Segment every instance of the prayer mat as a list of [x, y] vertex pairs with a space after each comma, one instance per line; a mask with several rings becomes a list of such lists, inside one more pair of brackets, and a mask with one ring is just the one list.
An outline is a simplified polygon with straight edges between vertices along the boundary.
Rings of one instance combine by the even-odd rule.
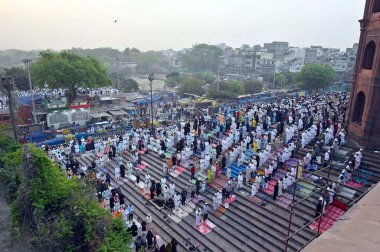
[[[326, 208], [325, 215], [321, 217], [321, 221], [319, 230], [321, 234], [322, 233], [329, 229], [339, 218], [344, 212], [343, 210], [335, 206], [330, 205]], [[318, 231], [319, 220], [315, 220], [309, 227], [315, 231]]]
[[187, 214], [186, 216], [191, 213], [191, 212], [195, 209], [190, 207], [187, 205], [183, 205], [185, 206], [181, 206], [181, 208], [183, 211], [184, 212], [188, 213]]
[[256, 204], [260, 205], [261, 204], [263, 203], [263, 200], [255, 196], [251, 197], [248, 198], [248, 199]]
[[207, 175], [202, 172], [198, 172], [197, 176], [199, 180], [203, 181], [203, 180], [207, 179]]
[[195, 209], [196, 206], [193, 202], [189, 201], [186, 203], [186, 206], [191, 207], [189, 208]]
[[135, 182], [137, 179], [135, 175], [132, 174], [128, 176], [129, 179]]
[[176, 223], [178, 223], [182, 221], [182, 219], [177, 216], [173, 214], [169, 214], [168, 217], [174, 221]]
[[193, 165], [194, 165], [194, 161], [193, 161], [190, 159], [182, 162], [181, 161], [181, 165], [186, 168], [188, 168]]
[[207, 223], [203, 221], [195, 228], [204, 235], [209, 234], [207, 233], [211, 232], [212, 228], [206, 224]]
[[213, 188], [209, 186], [208, 188], [207, 186], [206, 192], [213, 194], [214, 194], [218, 191]]
[[206, 224], [212, 228], [215, 228], [217, 226], [208, 219], [206, 220]]
[[228, 182], [228, 178], [226, 176], [219, 174], [221, 175], [217, 175], [219, 176], [215, 178], [214, 179], [211, 184], [211, 187], [218, 191], [222, 189], [227, 183]]
[[274, 191], [274, 187], [276, 182], [275, 180], [271, 180], [267, 182], [267, 186], [264, 190], [265, 192], [271, 195], [272, 195]]
[[[224, 207], [220, 207], [215, 211], [214, 212], [214, 216], [218, 218], [221, 218], [224, 214], [225, 210], [225, 208]], [[224, 209], [224, 210], [222, 210], [220, 209]]]
[[245, 191], [240, 191], [239, 193], [244, 197], [249, 196], [249, 193]]
[[195, 195], [195, 197], [191, 199], [192, 202], [196, 204], [198, 204], [199, 201], [204, 201], [205, 199], [206, 198], [201, 195]]
[[145, 188], [144, 187], [144, 182], [140, 181], [139, 184], [136, 185], [141, 189]]
[[141, 194], [148, 200], [150, 200], [150, 193], [144, 194], [144, 189], [140, 189]]
[[176, 173], [180, 174], [184, 172], [185, 170], [186, 169], [180, 166], [177, 166], [177, 168], [175, 170]]
[[229, 197], [223, 202], [223, 206], [226, 208], [229, 208], [229, 204], [230, 204], [236, 200], [236, 195], [233, 195]]
[[355, 190], [350, 189], [346, 187], [345, 187], [340, 191], [340, 195], [345, 197], [346, 198], [352, 199], [354, 196], [356, 192]]
[[140, 171], [144, 169], [148, 166], [146, 162], [145, 164], [144, 160], [141, 164], [136, 166], [136, 168], [140, 170]]
[[350, 181], [346, 183], [346, 185], [354, 188], [359, 189], [365, 186], [362, 184], [357, 183], [353, 181]]
[[177, 217], [181, 219], [186, 216], [184, 211], [181, 209], [179, 208], [172, 211], [172, 213]]
[[180, 175], [174, 171], [173, 171], [169, 173], [172, 177], [176, 178]]
[[189, 179], [189, 182], [193, 184], [197, 183], [196, 182], [196, 180], [194, 179]]
[[283, 193], [283, 194], [277, 197], [275, 203], [285, 208], [288, 208], [289, 206], [292, 202], [292, 195], [291, 195], [287, 193]]

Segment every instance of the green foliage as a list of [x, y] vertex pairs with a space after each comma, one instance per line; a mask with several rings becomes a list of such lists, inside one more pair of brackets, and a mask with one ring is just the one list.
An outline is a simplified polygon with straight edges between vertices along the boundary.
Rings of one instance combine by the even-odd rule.
[[67, 88], [71, 97], [75, 97], [77, 88], [82, 86], [85, 87], [92, 87], [105, 86], [110, 84], [111, 80], [107, 74], [106, 69], [99, 64], [98, 60], [91, 56], [83, 57], [68, 51], [62, 51], [58, 53], [50, 51], [41, 51], [37, 62], [33, 64], [31, 69], [32, 71], [33, 78], [38, 85], [42, 86], [46, 81], [50, 88]]
[[126, 227], [120, 219], [116, 218], [112, 220], [112, 224], [106, 229], [106, 235], [104, 244], [100, 247], [98, 251], [105, 252], [119, 252], [130, 251], [128, 244], [129, 244], [130, 240], [130, 236], [129, 232]]
[[198, 73], [198, 72], [211, 71], [215, 73], [217, 72], [220, 57], [223, 53], [221, 49], [215, 46], [204, 44], [199, 44], [193, 48], [183, 56], [183, 62], [185, 67], [190, 71]]
[[127, 78], [120, 81], [120, 89], [124, 92], [126, 93], [135, 92], [139, 90], [139, 84], [134, 79], [130, 78]]
[[29, 83], [26, 69], [21, 67], [13, 67], [11, 68], [5, 68], [4, 70], [4, 74], [8, 76], [12, 76], [13, 77], [16, 88], [20, 90], [29, 90]]
[[255, 80], [244, 80], [243, 82], [244, 90], [245, 94], [251, 94], [258, 93], [262, 92], [263, 86], [262, 82]]
[[38, 167], [36, 177], [31, 181], [31, 185], [29, 193], [29, 196], [33, 203], [33, 206], [41, 209], [48, 212], [58, 210], [61, 206], [62, 201], [68, 198], [74, 189], [76, 189], [76, 183], [72, 180], [67, 179], [61, 172], [57, 166], [48, 158], [44, 151], [40, 149], [37, 149], [33, 146], [29, 146], [32, 150], [33, 156], [33, 165]]
[[6, 50], [0, 51], [0, 69], [3, 68], [7, 68], [15, 66], [23, 66], [23, 59], [24, 59], [28, 58], [33, 60], [37, 58], [39, 51], [26, 51], [14, 49], [8, 49], [10, 50]]
[[172, 87], [176, 87], [181, 81], [184, 77], [178, 72], [173, 72], [166, 75], [166, 79], [164, 81], [167, 86]]
[[29, 240], [31, 244], [39, 250], [54, 251], [131, 251], [128, 247], [131, 237], [122, 221], [114, 219], [109, 212], [99, 206], [93, 197], [94, 193], [92, 185], [76, 179], [69, 179], [60, 171], [59, 167], [48, 158], [44, 151], [28, 144], [30, 158], [25, 156], [24, 149], [17, 142], [0, 132], [0, 181], [3, 187], [3, 192], [9, 196], [8, 200], [12, 202], [12, 212], [13, 226], [25, 237]]
[[204, 71], [206, 72], [203, 72], [196, 74], [197, 78], [201, 79], [207, 84], [211, 84], [215, 83], [215, 82], [217, 78], [214, 73], [208, 71]]
[[219, 91], [217, 91], [217, 83], [215, 83], [208, 88], [207, 96], [211, 98], [235, 98], [239, 95], [244, 93], [244, 87], [242, 82], [234, 80], [229, 80], [225, 81], [220, 81], [219, 86]]
[[326, 87], [331, 84], [332, 80], [333, 82], [334, 74], [333, 70], [329, 65], [317, 63], [312, 63], [304, 66], [302, 70], [296, 75], [296, 79], [299, 86], [304, 89], [308, 90], [312, 90], [314, 91], [320, 88], [322, 88]]
[[204, 94], [204, 85], [203, 81], [197, 78], [193, 77], [187, 77], [181, 81], [178, 91], [178, 93], [182, 95], [185, 93], [193, 94], [201, 96]]
[[146, 52], [138, 54], [140, 55], [136, 58], [137, 66], [137, 72], [146, 74], [150, 72], [160, 72], [162, 67], [166, 67], [166, 69], [169, 65], [169, 61], [159, 52], [152, 51], [148, 51]]
[[275, 83], [277, 87], [281, 87], [282, 88], [289, 85], [293, 84], [295, 80], [295, 74], [287, 71], [288, 72], [281, 72], [277, 74], [276, 73], [275, 79]]
[[[18, 188], [20, 183], [20, 179], [19, 168], [22, 162], [22, 158], [21, 151], [19, 147], [19, 143], [11, 138], [2, 133], [0, 136], [0, 180], [2, 184], [2, 189], [3, 195], [7, 201], [7, 202], [11, 202], [15, 199]], [[1, 126], [0, 129], [1, 132], [4, 132], [5, 127]]]

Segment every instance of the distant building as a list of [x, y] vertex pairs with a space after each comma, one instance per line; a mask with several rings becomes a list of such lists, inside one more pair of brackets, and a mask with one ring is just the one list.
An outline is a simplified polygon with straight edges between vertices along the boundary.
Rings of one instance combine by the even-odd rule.
[[304, 63], [307, 64], [308, 64], [312, 63], [317, 62], [317, 58], [318, 50], [315, 48], [306, 48], [305, 51]]
[[289, 48], [289, 43], [287, 42], [280, 42], [276, 41], [274, 42], [268, 43], [264, 43], [264, 47], [268, 52], [273, 53], [275, 58], [276, 58], [282, 55], [287, 52], [288, 52]]

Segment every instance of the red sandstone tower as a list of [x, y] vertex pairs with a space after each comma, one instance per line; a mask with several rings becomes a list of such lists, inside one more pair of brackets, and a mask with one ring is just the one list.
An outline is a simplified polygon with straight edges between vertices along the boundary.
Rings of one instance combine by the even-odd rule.
[[361, 32], [357, 58], [353, 76], [354, 82], [351, 92], [348, 115], [347, 118], [349, 136], [353, 141], [366, 148], [380, 150], [380, 0], [367, 0], [365, 5], [364, 18], [360, 20]]

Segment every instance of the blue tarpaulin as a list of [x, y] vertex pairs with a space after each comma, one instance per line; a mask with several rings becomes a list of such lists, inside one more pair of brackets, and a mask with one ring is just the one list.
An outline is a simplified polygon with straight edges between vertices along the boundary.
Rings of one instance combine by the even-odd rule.
[[[30, 105], [32, 104], [32, 100], [31, 96], [21, 96], [17, 98], [17, 104], [20, 105]], [[38, 95], [35, 95], [34, 98], [34, 102], [37, 103], [41, 103], [42, 101], [42, 96]]]

